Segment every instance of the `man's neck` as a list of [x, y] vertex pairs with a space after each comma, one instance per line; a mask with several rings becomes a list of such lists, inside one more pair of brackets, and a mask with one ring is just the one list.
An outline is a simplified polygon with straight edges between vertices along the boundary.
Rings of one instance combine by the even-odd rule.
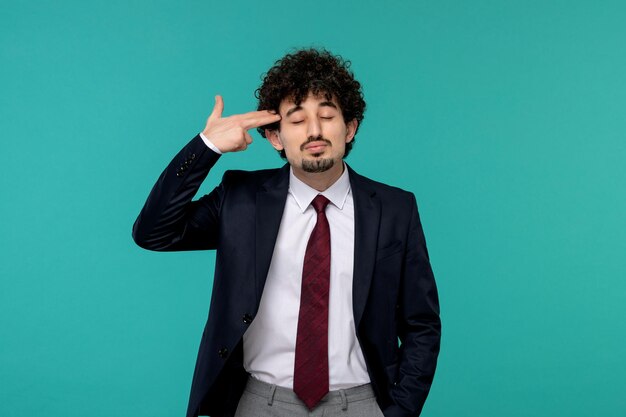
[[337, 164], [327, 171], [315, 173], [306, 172], [301, 169], [297, 169], [292, 166], [292, 170], [295, 176], [301, 181], [317, 191], [323, 192], [335, 183], [341, 176], [345, 168], [342, 160], [339, 164]]

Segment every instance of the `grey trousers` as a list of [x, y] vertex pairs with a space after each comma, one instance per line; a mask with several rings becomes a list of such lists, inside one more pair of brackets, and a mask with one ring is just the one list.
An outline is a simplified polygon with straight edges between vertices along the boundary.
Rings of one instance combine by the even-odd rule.
[[311, 412], [292, 390], [256, 380], [250, 377], [243, 394], [239, 402], [235, 417], [384, 417], [377, 403], [370, 384], [363, 385], [343, 390], [330, 391]]

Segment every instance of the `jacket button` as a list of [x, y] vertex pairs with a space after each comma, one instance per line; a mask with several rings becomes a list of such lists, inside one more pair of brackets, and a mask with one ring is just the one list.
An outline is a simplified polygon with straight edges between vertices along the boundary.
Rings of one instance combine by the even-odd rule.
[[246, 324], [251, 324], [253, 320], [253, 317], [251, 315], [246, 313], [246, 314], [243, 315], [243, 322]]
[[226, 348], [222, 348], [218, 351], [218, 355], [222, 358], [226, 358], [228, 355], [228, 349]]

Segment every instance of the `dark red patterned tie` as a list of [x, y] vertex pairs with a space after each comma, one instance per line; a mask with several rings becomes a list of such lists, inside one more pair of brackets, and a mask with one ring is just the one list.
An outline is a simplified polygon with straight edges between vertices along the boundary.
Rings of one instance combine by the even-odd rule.
[[311, 410], [329, 391], [328, 352], [328, 320], [330, 265], [330, 229], [325, 213], [325, 209], [330, 200], [319, 194], [313, 201], [312, 205], [317, 213], [317, 222], [311, 234], [306, 249], [303, 270], [300, 306], [295, 355], [294, 382], [294, 391], [307, 406]]

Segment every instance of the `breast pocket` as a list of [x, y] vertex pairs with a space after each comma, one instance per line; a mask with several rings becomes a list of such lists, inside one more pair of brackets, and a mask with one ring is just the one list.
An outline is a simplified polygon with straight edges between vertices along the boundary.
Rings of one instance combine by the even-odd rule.
[[390, 244], [382, 248], [377, 250], [376, 257], [376, 261], [378, 262], [386, 259], [402, 252], [403, 249], [401, 241], [395, 241]]

